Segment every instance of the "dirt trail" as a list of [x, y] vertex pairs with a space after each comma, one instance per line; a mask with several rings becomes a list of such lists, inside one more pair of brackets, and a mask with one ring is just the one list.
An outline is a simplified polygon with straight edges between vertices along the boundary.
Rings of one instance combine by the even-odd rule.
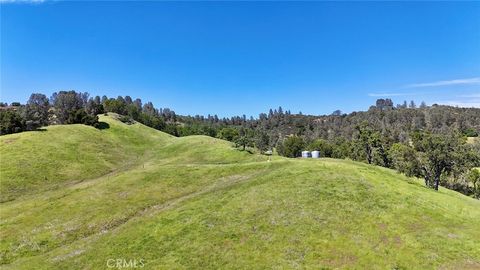
[[82, 254], [86, 250], [88, 250], [89, 243], [95, 242], [104, 234], [114, 232], [122, 228], [124, 224], [134, 221], [143, 217], [152, 217], [161, 213], [175, 208], [187, 201], [209, 193], [223, 190], [248, 181], [257, 177], [265, 173], [268, 169], [263, 169], [247, 174], [235, 174], [220, 178], [214, 183], [199, 190], [170, 199], [164, 202], [143, 208], [141, 208], [129, 215], [105, 224], [101, 229], [101, 230], [77, 239], [73, 241], [54, 248], [46, 252], [47, 254], [70, 245], [74, 246], [77, 245], [81, 247], [82, 252], [74, 252], [71, 254], [55, 256], [52, 260], [57, 261], [61, 260]]

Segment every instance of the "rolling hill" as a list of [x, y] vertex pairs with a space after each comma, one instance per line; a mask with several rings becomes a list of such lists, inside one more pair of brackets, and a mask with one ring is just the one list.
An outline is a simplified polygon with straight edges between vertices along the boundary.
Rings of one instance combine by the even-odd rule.
[[234, 150], [228, 142], [205, 136], [174, 137], [139, 124], [128, 125], [118, 121], [113, 114], [99, 117], [108, 128], [98, 129], [84, 125], [50, 126], [43, 131], [19, 133], [0, 137], [0, 180], [1, 196], [0, 227], [0, 262], [3, 269], [106, 269], [112, 261], [141, 263], [144, 269], [263, 269], [267, 268], [382, 269], [480, 269], [480, 201], [443, 188], [438, 192], [425, 188], [420, 180], [406, 177], [388, 169], [351, 161], [330, 159], [310, 160], [290, 159], [274, 156], [271, 162], [264, 156]]

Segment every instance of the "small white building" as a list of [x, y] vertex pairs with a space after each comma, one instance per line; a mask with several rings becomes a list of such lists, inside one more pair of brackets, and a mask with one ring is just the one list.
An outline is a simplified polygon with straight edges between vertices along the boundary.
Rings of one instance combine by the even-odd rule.
[[302, 158], [307, 158], [311, 157], [311, 155], [310, 151], [302, 151]]
[[311, 154], [312, 158], [320, 158], [320, 151], [312, 151]]

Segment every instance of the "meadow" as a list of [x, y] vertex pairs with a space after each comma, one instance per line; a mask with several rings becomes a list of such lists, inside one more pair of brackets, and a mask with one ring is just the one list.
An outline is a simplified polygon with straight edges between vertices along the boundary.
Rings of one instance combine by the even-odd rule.
[[48, 126], [44, 131], [26, 132], [0, 137], [0, 186], [1, 190], [0, 233], [0, 261], [2, 269], [106, 269], [110, 260], [141, 261], [144, 269], [295, 269], [301, 268], [346, 269], [480, 269], [480, 201], [442, 187], [438, 192], [424, 187], [421, 180], [404, 176], [390, 169], [347, 160], [325, 159], [292, 159], [274, 156], [270, 162], [268, 157], [234, 149], [229, 142], [205, 136], [174, 137], [138, 123], [128, 125], [117, 120], [114, 114], [99, 117], [109, 128], [101, 129], [83, 125]]

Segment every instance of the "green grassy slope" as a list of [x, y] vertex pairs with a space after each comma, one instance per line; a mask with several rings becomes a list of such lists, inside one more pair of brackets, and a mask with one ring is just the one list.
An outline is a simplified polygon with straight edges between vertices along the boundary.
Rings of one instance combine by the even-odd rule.
[[[238, 268], [243, 269], [285, 268], [430, 269], [480, 269], [480, 202], [446, 189], [437, 192], [424, 188], [420, 181], [400, 175], [391, 170], [355, 162], [329, 159], [313, 160], [294, 160], [275, 157], [271, 163], [264, 157], [234, 150], [227, 142], [203, 136], [175, 138], [138, 124], [129, 126], [102, 115], [101, 120], [109, 123], [111, 129], [97, 130], [82, 126], [65, 126], [49, 127], [47, 131], [4, 136], [0, 138], [2, 197], [0, 216], [0, 261], [5, 269], [106, 269], [108, 259], [144, 260], [146, 269]], [[41, 158], [32, 159], [44, 144], [48, 144], [49, 153], [40, 153]], [[46, 174], [47, 179], [35, 176]]]
[[0, 137], [0, 168], [2, 180], [0, 186], [2, 191], [0, 201], [6, 201], [31, 192], [37, 192], [96, 177], [119, 170], [124, 170], [143, 159], [158, 143], [167, 143], [172, 137], [139, 124], [129, 125], [124, 124], [109, 117], [101, 116], [100, 120], [109, 123], [109, 129], [99, 130], [89, 126], [82, 125], [50, 126], [43, 131], [19, 133]]

